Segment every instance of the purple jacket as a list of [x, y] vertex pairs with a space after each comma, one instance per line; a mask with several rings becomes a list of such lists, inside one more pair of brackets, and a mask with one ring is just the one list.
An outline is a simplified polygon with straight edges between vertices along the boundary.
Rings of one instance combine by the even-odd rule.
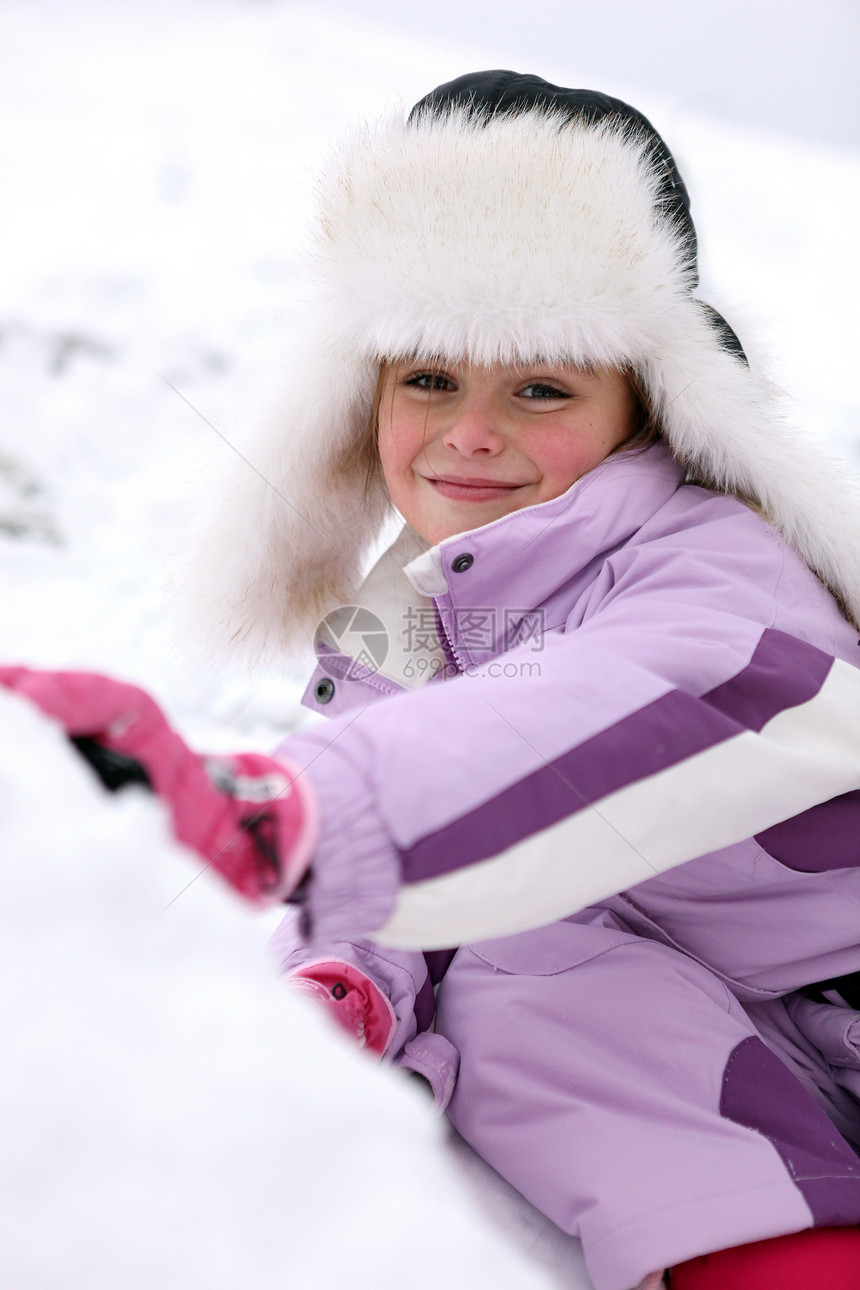
[[[860, 970], [860, 641], [828, 592], [758, 514], [737, 500], [684, 482], [680, 466], [659, 445], [637, 455], [610, 457], [562, 496], [420, 552], [408, 530], [370, 574], [358, 602], [384, 622], [390, 652], [381, 659], [379, 621], [350, 609], [323, 632], [306, 703], [334, 717], [288, 739], [282, 750], [305, 767], [321, 799], [323, 827], [304, 906], [289, 913], [274, 940], [285, 969], [325, 952], [356, 964], [386, 992], [398, 1020], [389, 1056], [426, 1076], [458, 1130], [482, 1157], [563, 1229], [580, 1237], [597, 1290], [627, 1290], [650, 1272], [699, 1253], [820, 1224], [860, 1223], [860, 1163], [844, 1137], [860, 1145], [860, 1013], [800, 992], [803, 987]], [[358, 632], [353, 657], [337, 648]]]
[[[639, 454], [612, 456], [561, 496], [446, 541], [414, 559], [400, 575], [396, 553], [369, 578], [370, 602], [385, 622], [392, 648], [377, 671], [319, 644], [323, 656], [304, 701], [334, 719], [288, 738], [281, 750], [305, 766], [322, 802], [324, 825], [306, 908], [305, 932], [318, 947], [357, 935], [389, 947], [436, 949], [544, 925], [700, 856], [726, 849], [726, 863], [762, 848], [795, 871], [820, 871], [856, 864], [860, 817], [860, 646], [856, 631], [803, 563], [756, 513], [735, 499], [684, 483], [681, 469], [661, 445]], [[802, 950], [815, 980], [843, 966], [822, 943]], [[427, 631], [432, 606], [447, 667]], [[396, 577], [412, 600], [396, 608]]]

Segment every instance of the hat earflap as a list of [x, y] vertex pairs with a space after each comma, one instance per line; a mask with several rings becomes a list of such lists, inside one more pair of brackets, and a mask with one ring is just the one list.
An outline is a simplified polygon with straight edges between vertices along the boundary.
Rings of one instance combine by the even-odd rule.
[[713, 341], [711, 319], [694, 298], [678, 323], [670, 346], [645, 358], [639, 371], [655, 416], [672, 451], [694, 481], [753, 503], [832, 593], [852, 620], [860, 625], [860, 491], [842, 463], [826, 452], [820, 443], [789, 425], [780, 415], [774, 391], [767, 382], [738, 357]]
[[190, 593], [189, 617], [204, 625], [210, 654], [227, 653], [253, 664], [306, 658], [316, 624], [330, 609], [347, 601], [361, 581], [366, 555], [391, 508], [379, 473], [369, 473], [358, 447], [367, 434], [378, 370], [374, 363], [351, 364], [331, 353], [322, 337], [312, 337], [292, 356], [290, 380], [278, 410], [253, 432], [251, 440], [206, 489], [211, 500], [192, 540], [193, 563], [183, 579]]

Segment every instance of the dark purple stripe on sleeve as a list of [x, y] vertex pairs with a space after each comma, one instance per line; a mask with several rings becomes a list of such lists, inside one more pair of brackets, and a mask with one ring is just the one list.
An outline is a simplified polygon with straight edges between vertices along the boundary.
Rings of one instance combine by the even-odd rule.
[[833, 662], [831, 656], [784, 633], [765, 630], [749, 664], [734, 677], [701, 698], [675, 689], [539, 768], [471, 811], [402, 851], [403, 881], [416, 883], [496, 855], [528, 836], [586, 808], [607, 795], [680, 762], [747, 729], [758, 730], [779, 711], [807, 701], [817, 693]]
[[832, 656], [790, 635], [774, 630], [765, 630], [748, 666], [735, 676], [703, 697], [708, 704], [730, 715], [738, 725], [757, 732], [782, 710], [804, 703], [818, 693], [833, 664]]
[[791, 1179], [803, 1196], [812, 1213], [815, 1226], [845, 1226], [860, 1223], [860, 1162], [852, 1149], [838, 1133], [824, 1111], [781, 1060], [773, 1054], [757, 1036], [748, 1036], [732, 1050], [724, 1072], [720, 1111], [724, 1118], [758, 1132], [768, 1139], [780, 1156]]

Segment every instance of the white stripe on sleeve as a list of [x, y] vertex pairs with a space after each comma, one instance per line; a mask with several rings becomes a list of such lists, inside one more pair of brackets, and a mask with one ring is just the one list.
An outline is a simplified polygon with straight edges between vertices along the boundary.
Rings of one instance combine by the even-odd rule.
[[[860, 787], [860, 669], [836, 659], [817, 695], [806, 702], [781, 711], [757, 733], [746, 731], [607, 796], [491, 858], [453, 872], [402, 886], [393, 914], [371, 938], [386, 947], [437, 949], [528, 930], [551, 922], [699, 856], [738, 843], [813, 806]], [[860, 824], [858, 820], [858, 861], [860, 857]]]

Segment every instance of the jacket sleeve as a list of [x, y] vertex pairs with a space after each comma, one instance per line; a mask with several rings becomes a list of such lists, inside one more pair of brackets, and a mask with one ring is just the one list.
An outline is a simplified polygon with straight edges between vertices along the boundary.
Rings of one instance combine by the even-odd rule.
[[[436, 1109], [444, 1112], [453, 1093], [459, 1064], [459, 1055], [449, 1040], [431, 1029], [435, 1011], [433, 980], [443, 973], [450, 956], [430, 956], [430, 962], [421, 952], [380, 947], [367, 940], [335, 941], [325, 948], [325, 964], [327, 968], [349, 965], [369, 980], [387, 1001], [394, 1019], [391, 1033], [384, 1045], [374, 1049], [394, 1065], [419, 1076], [429, 1085]], [[282, 921], [271, 940], [270, 946], [282, 971], [289, 978], [300, 974], [308, 967], [313, 974], [315, 955], [310, 952], [301, 928], [302, 914], [294, 907]]]
[[822, 802], [860, 787], [860, 669], [772, 626], [772, 591], [745, 585], [710, 554], [684, 550], [651, 558], [646, 548], [581, 626], [549, 636], [540, 654], [523, 645], [477, 673], [371, 704], [365, 710], [289, 738], [281, 751], [304, 766], [319, 795], [324, 827], [306, 893], [306, 918], [312, 940], [367, 935], [383, 946], [429, 949], [507, 934], [546, 924], [703, 854], [732, 845]]
[[[382, 948], [368, 940], [335, 941], [326, 946], [326, 957], [351, 965], [367, 976], [391, 1004], [396, 1020], [396, 1026], [388, 1048], [392, 1055], [400, 1054], [419, 1029], [426, 1029], [432, 1020], [434, 1008], [433, 992], [424, 955], [418, 952]], [[288, 974], [306, 966], [316, 956], [309, 953], [301, 927], [301, 912], [295, 908], [290, 910], [273, 935], [270, 946], [283, 973]]]

